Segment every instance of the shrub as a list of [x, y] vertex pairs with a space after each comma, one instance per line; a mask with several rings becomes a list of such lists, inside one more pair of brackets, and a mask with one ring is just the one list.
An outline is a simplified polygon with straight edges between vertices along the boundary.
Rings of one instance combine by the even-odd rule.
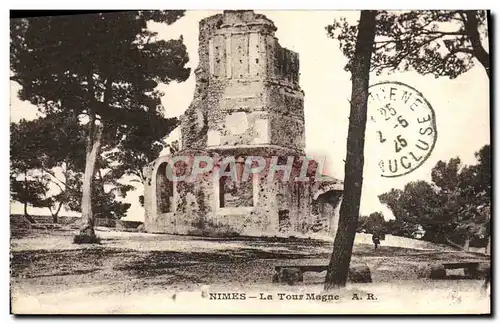
[[93, 236], [85, 234], [78, 234], [74, 236], [74, 238], [73, 243], [78, 244], [101, 244], [101, 240], [97, 236]]

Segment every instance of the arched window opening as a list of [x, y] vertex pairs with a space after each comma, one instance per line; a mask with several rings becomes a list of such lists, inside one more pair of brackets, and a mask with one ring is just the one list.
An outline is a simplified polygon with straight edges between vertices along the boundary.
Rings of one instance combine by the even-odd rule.
[[169, 180], [166, 174], [168, 164], [165, 162], [160, 165], [157, 172], [157, 207], [160, 213], [166, 213], [173, 212], [173, 202], [174, 192], [173, 181]]
[[[219, 208], [236, 207], [253, 207], [253, 177], [251, 173], [248, 178], [243, 181], [242, 177], [244, 169], [244, 159], [238, 159], [234, 166], [236, 169], [236, 181], [229, 176], [221, 176], [219, 180]], [[230, 174], [231, 169], [231, 164], [228, 164], [224, 172]]]

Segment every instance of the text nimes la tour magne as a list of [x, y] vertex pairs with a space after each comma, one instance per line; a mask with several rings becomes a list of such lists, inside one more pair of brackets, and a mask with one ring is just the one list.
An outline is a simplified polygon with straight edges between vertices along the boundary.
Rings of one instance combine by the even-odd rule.
[[[326, 302], [326, 301], [339, 300], [341, 299], [341, 296], [336, 294], [325, 294], [309, 293], [301, 294], [281, 293], [277, 293], [271, 294], [265, 293], [249, 294], [245, 293], [229, 292], [221, 293], [220, 291], [215, 293], [209, 293], [209, 300], [246, 300], [250, 299], [263, 300], [279, 300], [283, 301], [306, 300], [314, 300]], [[353, 293], [351, 299], [354, 300], [377, 300], [373, 293], [366, 293], [365, 296], [357, 293]]]

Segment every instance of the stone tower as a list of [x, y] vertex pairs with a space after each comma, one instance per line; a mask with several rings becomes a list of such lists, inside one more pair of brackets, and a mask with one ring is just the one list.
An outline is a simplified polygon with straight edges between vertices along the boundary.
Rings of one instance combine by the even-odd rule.
[[200, 63], [196, 73], [197, 86], [194, 99], [182, 121], [182, 147], [213, 150], [221, 150], [239, 148], [266, 147], [297, 154], [303, 154], [305, 145], [303, 100], [304, 94], [299, 85], [299, 63], [298, 54], [280, 46], [274, 34], [276, 30], [274, 23], [262, 15], [249, 11], [225, 11], [224, 14], [216, 15], [200, 21], [199, 50]]
[[[281, 165], [291, 163], [295, 174], [302, 170], [299, 164], [304, 157], [305, 142], [304, 133], [304, 94], [299, 85], [299, 63], [298, 54], [282, 47], [274, 35], [276, 28], [273, 22], [264, 16], [250, 11], [225, 11], [201, 21], [199, 25], [199, 65], [195, 72], [196, 86], [193, 101], [181, 118], [182, 149], [173, 155], [159, 157], [150, 169], [149, 181], [145, 184], [145, 229], [149, 232], [198, 235], [274, 235], [285, 236], [316, 233], [332, 234], [337, 229], [338, 209], [343, 187], [341, 181], [331, 178], [317, 182], [318, 163], [314, 161], [307, 165], [307, 181], [284, 180], [282, 173], [275, 177], [267, 177], [272, 163]], [[242, 172], [247, 157], [257, 156], [266, 160], [266, 169], [257, 174], [252, 174], [248, 181], [229, 179], [212, 170], [196, 177], [196, 181], [170, 181], [165, 170], [176, 167], [175, 160], [189, 157], [187, 167], [196, 156], [204, 156], [235, 159], [238, 172]]]

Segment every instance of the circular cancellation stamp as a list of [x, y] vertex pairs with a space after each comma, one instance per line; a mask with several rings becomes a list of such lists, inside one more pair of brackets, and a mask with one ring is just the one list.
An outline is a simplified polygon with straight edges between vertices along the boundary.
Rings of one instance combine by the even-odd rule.
[[436, 142], [437, 134], [435, 114], [432, 107], [419, 91], [403, 83], [386, 81], [370, 86], [368, 100], [368, 122], [372, 122], [371, 129], [375, 130], [376, 142], [379, 157], [378, 166], [382, 177], [396, 177], [405, 175], [415, 170], [425, 162], [432, 152]]

